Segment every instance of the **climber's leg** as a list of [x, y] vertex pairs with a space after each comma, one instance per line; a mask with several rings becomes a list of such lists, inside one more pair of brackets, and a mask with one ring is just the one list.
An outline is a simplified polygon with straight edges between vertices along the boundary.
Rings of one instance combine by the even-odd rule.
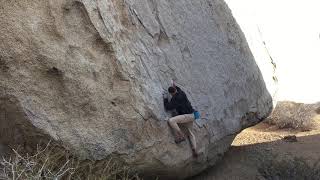
[[169, 125], [174, 129], [176, 136], [176, 142], [178, 143], [185, 140], [185, 136], [184, 133], [183, 133], [178, 125], [178, 123], [181, 124], [186, 123], [193, 122], [194, 118], [193, 119], [193, 114], [186, 114], [184, 115], [180, 115], [173, 117], [169, 119]]
[[195, 136], [192, 131], [190, 127], [187, 128], [188, 132], [188, 135], [190, 140], [192, 152], [194, 157], [197, 157], [198, 156], [196, 146], [196, 140]]

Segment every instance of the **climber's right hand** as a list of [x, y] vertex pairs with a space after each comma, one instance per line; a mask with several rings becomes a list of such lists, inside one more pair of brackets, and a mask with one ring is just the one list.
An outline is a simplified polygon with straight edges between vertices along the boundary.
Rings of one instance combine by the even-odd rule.
[[169, 95], [167, 91], [165, 91], [162, 93], [163, 99], [168, 99]]
[[175, 87], [176, 87], [176, 85], [174, 79], [172, 79], [171, 82], [172, 86]]

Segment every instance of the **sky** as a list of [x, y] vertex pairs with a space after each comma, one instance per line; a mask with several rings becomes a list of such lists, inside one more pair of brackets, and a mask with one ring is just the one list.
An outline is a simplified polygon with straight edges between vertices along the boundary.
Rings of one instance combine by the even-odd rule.
[[244, 14], [256, 23], [260, 27], [262, 34], [270, 53], [277, 65], [277, 74], [279, 81], [278, 100], [287, 100], [306, 103], [320, 102], [320, 9], [320, 0], [306, 0], [302, 1], [298, 0], [226, 0], [235, 16]]

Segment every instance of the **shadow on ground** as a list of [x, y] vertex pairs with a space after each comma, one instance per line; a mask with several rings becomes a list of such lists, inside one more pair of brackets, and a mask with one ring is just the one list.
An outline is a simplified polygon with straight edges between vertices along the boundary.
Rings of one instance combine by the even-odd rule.
[[320, 162], [320, 132], [319, 134], [306, 136], [297, 137], [297, 142], [290, 142], [286, 141], [282, 138], [274, 141], [254, 144], [238, 146], [232, 146], [228, 152], [226, 152], [224, 157], [218, 164], [199, 175], [189, 179], [192, 180], [231, 180], [270, 179], [298, 179], [316, 180], [320, 179], [320, 166], [314, 163]]

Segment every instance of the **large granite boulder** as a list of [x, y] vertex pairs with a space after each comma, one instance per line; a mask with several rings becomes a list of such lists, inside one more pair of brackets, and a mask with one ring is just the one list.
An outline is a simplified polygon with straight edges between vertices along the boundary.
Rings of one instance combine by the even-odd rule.
[[[272, 98], [267, 90], [262, 76], [244, 36], [224, 1], [220, 0], [201, 0], [197, 1], [173, 0], [57, 0], [2, 0], [0, 6], [0, 142], [6, 144], [17, 144], [25, 146], [35, 143], [42, 139], [53, 139], [82, 159], [101, 160], [114, 156], [144, 173], [174, 178], [183, 178], [198, 173], [216, 162], [229, 147], [236, 134], [246, 127], [256, 124], [269, 115], [272, 108]], [[165, 120], [171, 115], [164, 110], [161, 93], [170, 85], [170, 79], [175, 79], [179, 86], [186, 92], [194, 107], [203, 113], [202, 128], [194, 125], [193, 130], [197, 138], [200, 155], [197, 159], [193, 158], [188, 141], [177, 145]]]

